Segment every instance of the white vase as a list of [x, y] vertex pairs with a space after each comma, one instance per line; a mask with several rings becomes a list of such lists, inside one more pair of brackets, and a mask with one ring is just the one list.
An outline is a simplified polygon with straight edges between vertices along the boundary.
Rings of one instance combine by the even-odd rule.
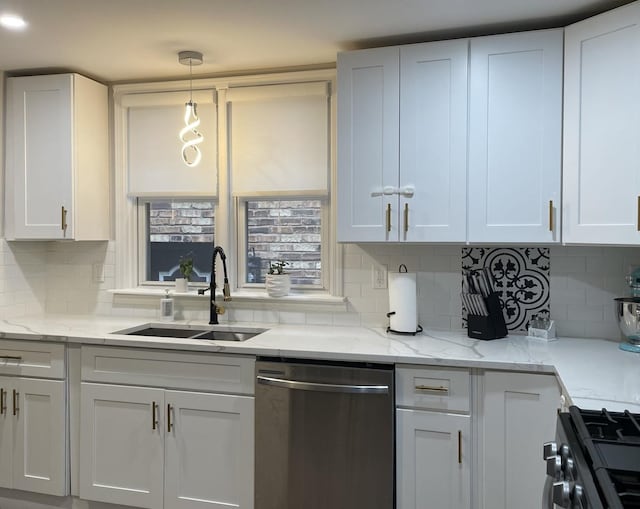
[[175, 289], [176, 293], [186, 293], [188, 288], [188, 282], [186, 278], [176, 278], [175, 281]]
[[268, 295], [272, 297], [280, 297], [288, 295], [290, 290], [291, 282], [289, 274], [266, 274], [265, 285]]

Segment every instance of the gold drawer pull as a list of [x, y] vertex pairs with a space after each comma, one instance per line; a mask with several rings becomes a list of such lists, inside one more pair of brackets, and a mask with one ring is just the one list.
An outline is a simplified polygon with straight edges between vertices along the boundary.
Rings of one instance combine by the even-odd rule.
[[422, 391], [449, 393], [449, 389], [448, 387], [440, 386], [437, 387], [433, 386], [419, 385], [414, 387], [416, 391]]
[[13, 415], [16, 416], [19, 409], [18, 406], [18, 398], [19, 394], [17, 390], [14, 389], [13, 392]]
[[14, 360], [20, 362], [22, 359], [22, 357], [20, 356], [0, 355], [0, 360]]
[[549, 200], [549, 231], [553, 232], [554, 230], [554, 213], [553, 200]]
[[4, 415], [6, 410], [6, 404], [5, 397], [7, 393], [4, 389], [0, 388], [0, 415]]
[[462, 464], [462, 433], [459, 429], [458, 434], [458, 463], [461, 464]]
[[637, 201], [637, 231], [640, 231], [640, 196], [638, 196]]
[[173, 427], [173, 423], [171, 422], [171, 418], [172, 408], [170, 404], [167, 404], [167, 432], [171, 432]]

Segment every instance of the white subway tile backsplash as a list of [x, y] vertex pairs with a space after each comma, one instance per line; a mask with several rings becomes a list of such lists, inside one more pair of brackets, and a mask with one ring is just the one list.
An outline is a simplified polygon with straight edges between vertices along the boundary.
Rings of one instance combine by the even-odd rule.
[[306, 322], [306, 315], [304, 312], [300, 312], [280, 311], [279, 316], [279, 323], [284, 324], [294, 325], [305, 324]]
[[[388, 289], [372, 289], [371, 267], [375, 264], [387, 265], [389, 271], [394, 273], [403, 262], [410, 272], [417, 272], [417, 282], [419, 323], [425, 327], [440, 329], [459, 329], [461, 325], [461, 306], [459, 294], [461, 290], [461, 246], [386, 244], [343, 244], [343, 293], [348, 299], [347, 313], [276, 311], [259, 306], [228, 309], [222, 320], [249, 322], [387, 327]], [[31, 243], [9, 242], [2, 240], [0, 244], [0, 316], [7, 318], [42, 312], [69, 313], [92, 313], [121, 316], [135, 316], [150, 320], [158, 317], [156, 302], [115, 302], [109, 290], [115, 288], [115, 242], [61, 243], [35, 242]], [[603, 337], [618, 340], [619, 334], [612, 307], [612, 298], [629, 294], [624, 278], [630, 265], [640, 265], [640, 248], [555, 246], [550, 248], [550, 298], [551, 316], [557, 321], [558, 335], [584, 337]], [[181, 303], [178, 299], [175, 307], [188, 319], [209, 319], [205, 302]], [[95, 263], [104, 265], [105, 282], [93, 282], [93, 267]]]
[[338, 326], [360, 326], [360, 315], [355, 313], [337, 313], [333, 315], [333, 325]]
[[562, 255], [554, 257], [551, 253], [551, 270], [558, 273], [569, 274], [584, 274], [586, 271], [586, 256], [564, 256]]

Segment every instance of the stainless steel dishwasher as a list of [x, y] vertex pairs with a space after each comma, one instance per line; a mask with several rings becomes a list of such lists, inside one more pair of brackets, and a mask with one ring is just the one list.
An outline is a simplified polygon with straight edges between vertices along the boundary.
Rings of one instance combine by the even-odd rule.
[[256, 366], [255, 409], [255, 509], [389, 509], [395, 507], [394, 458], [394, 366], [341, 363], [332, 364], [311, 362], [259, 359]]

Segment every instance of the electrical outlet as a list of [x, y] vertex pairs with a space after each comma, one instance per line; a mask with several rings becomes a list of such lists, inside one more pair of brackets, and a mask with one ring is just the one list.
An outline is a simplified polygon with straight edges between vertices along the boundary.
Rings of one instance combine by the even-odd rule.
[[383, 289], [387, 288], [387, 276], [388, 270], [387, 265], [380, 264], [378, 265], [372, 265], [372, 289]]

